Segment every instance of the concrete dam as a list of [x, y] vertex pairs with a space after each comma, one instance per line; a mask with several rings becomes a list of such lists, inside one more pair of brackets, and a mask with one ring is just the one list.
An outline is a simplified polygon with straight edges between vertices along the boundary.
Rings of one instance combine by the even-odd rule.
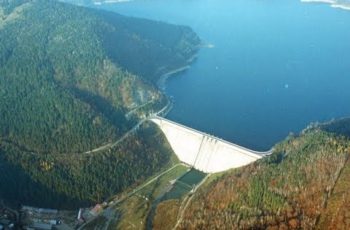
[[150, 119], [152, 121], [158, 125], [165, 135], [170, 145], [180, 161], [192, 166], [196, 169], [206, 173], [212, 173], [221, 172], [226, 170], [243, 166], [253, 162], [267, 155], [271, 154], [272, 150], [265, 152], [258, 152], [246, 148], [223, 140], [208, 134], [196, 130], [174, 122], [161, 117], [156, 116]]

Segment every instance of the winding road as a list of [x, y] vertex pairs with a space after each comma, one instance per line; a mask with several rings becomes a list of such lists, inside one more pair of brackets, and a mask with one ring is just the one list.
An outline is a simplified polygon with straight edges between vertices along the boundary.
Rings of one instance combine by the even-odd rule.
[[114, 147], [123, 141], [132, 134], [146, 121], [153, 117], [157, 116], [161, 114], [165, 114], [171, 109], [172, 105], [170, 101], [162, 108], [162, 109], [155, 113], [148, 116], [149, 117], [144, 118], [137, 123], [134, 127], [129, 130], [124, 134], [118, 140], [113, 143], [109, 143], [94, 149], [89, 151], [84, 152], [83, 154], [89, 154], [101, 152]]

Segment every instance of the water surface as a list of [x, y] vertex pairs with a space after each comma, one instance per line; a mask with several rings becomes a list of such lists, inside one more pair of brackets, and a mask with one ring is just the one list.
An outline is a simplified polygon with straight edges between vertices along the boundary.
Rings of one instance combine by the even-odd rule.
[[298, 132], [311, 122], [327, 120], [350, 115], [350, 11], [331, 8], [324, 4], [306, 4], [293, 0], [269, 0], [265, 1], [255, 0], [147, 0], [112, 4], [105, 4], [100, 7], [127, 15], [147, 18], [191, 26], [204, 42], [213, 44], [215, 48], [202, 48], [198, 58], [189, 70], [169, 79], [166, 84], [166, 94], [174, 97], [175, 105], [168, 118], [244, 146], [258, 150], [266, 150], [278, 141], [283, 139], [291, 132]]

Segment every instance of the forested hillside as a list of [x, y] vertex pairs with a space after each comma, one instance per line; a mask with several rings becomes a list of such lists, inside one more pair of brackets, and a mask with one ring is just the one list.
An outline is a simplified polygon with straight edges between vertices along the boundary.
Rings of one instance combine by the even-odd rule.
[[[90, 155], [86, 157], [82, 153], [116, 141], [135, 125], [137, 121], [146, 115], [164, 107], [167, 101], [163, 94], [156, 88], [155, 83], [162, 73], [187, 64], [198, 48], [199, 40], [195, 33], [186, 27], [176, 26], [118, 15], [75, 6], [51, 0], [0, 0], [0, 169], [2, 173], [0, 179], [1, 197], [40, 204], [36, 197], [43, 192], [82, 202], [100, 201], [104, 197], [120, 190], [142, 178], [142, 172], [146, 176], [152, 174], [169, 160], [170, 148], [161, 153], [165, 141], [154, 127], [148, 136], [141, 133], [137, 138], [132, 136], [115, 149], [108, 149], [100, 155]], [[117, 167], [108, 173], [111, 178], [117, 178], [112, 186], [108, 179], [101, 176], [104, 169], [102, 165], [107, 168]], [[54, 195], [49, 195], [47, 201], [40, 200], [47, 206], [51, 203], [59, 204]], [[152, 36], [156, 31], [164, 31], [161, 37]], [[148, 144], [154, 142], [153, 138], [158, 138], [155, 144]], [[85, 184], [89, 177], [92, 183]], [[13, 180], [23, 181], [20, 185]]]
[[[201, 188], [186, 211], [179, 229], [323, 229], [348, 229], [350, 225], [350, 208], [348, 204], [350, 187], [349, 181], [350, 171], [349, 157], [350, 151], [350, 143], [349, 136], [342, 135], [348, 125], [349, 119], [320, 126], [310, 128], [306, 130], [299, 136], [290, 136], [284, 141], [276, 145], [273, 155], [248, 166], [229, 172], [217, 177]], [[325, 127], [334, 133], [322, 131]], [[339, 126], [340, 122], [344, 125]], [[342, 127], [338, 133], [339, 127]]]
[[138, 132], [128, 137], [123, 143], [112, 148], [106, 151], [95, 154], [37, 154], [30, 152], [25, 152], [11, 145], [5, 143], [1, 144], [0, 155], [0, 170], [1, 180], [0, 198], [24, 204], [28, 204], [40, 207], [73, 208], [90, 205], [95, 202], [100, 202], [117, 193], [127, 188], [136, 182], [140, 182], [161, 169], [169, 163], [170, 157], [172, 152], [161, 132], [154, 124], [145, 124]]

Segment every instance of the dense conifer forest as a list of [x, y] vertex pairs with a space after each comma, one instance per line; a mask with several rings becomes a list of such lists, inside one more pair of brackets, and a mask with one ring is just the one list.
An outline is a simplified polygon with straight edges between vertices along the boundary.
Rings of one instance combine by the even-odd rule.
[[[127, 137], [125, 142], [94, 155], [84, 155], [83, 153], [117, 141], [141, 119], [151, 113], [159, 110], [166, 105], [168, 99], [156, 88], [156, 82], [162, 74], [185, 65], [197, 51], [200, 40], [190, 28], [145, 20], [125, 17], [120, 15], [71, 5], [51, 0], [0, 0], [0, 172], [0, 193], [2, 198], [42, 206], [59, 206], [97, 202], [152, 174], [168, 163], [171, 152], [162, 136], [156, 128], [149, 124], [141, 127], [137, 133]], [[48, 194], [45, 199], [39, 194]], [[61, 202], [71, 200], [76, 202]]]

